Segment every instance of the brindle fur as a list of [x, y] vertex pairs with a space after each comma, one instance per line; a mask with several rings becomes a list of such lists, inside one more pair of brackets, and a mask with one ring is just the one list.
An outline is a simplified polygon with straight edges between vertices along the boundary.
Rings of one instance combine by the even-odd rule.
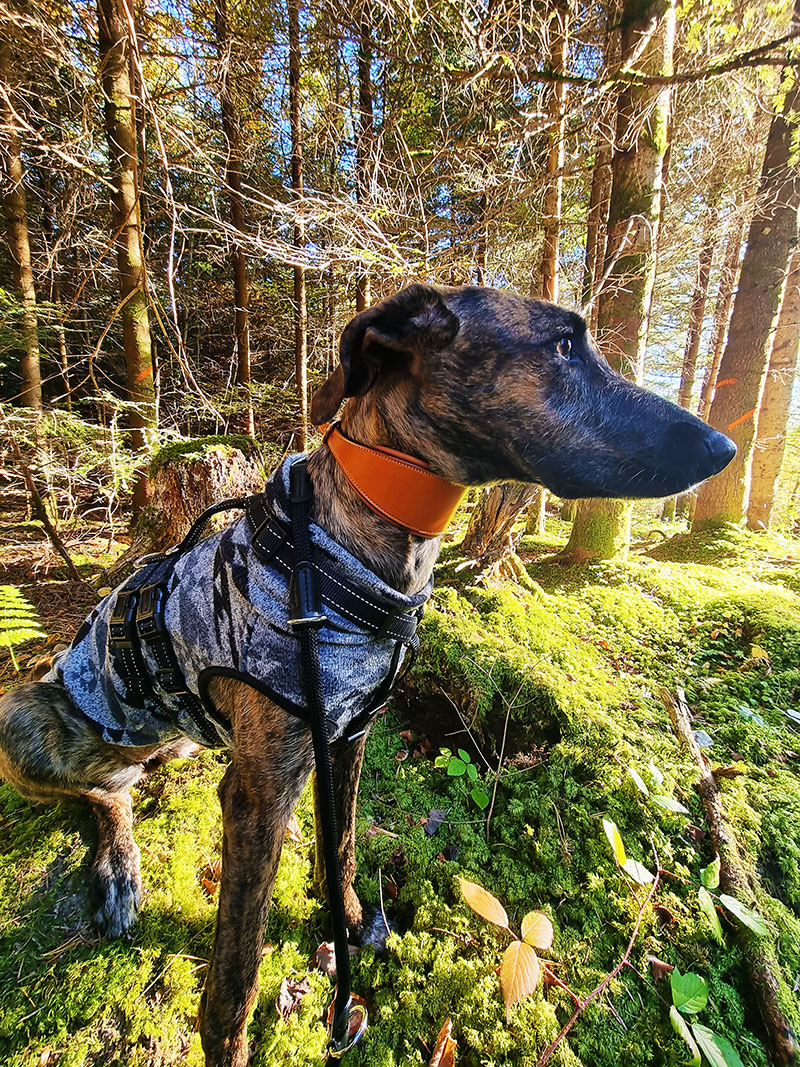
[[[388, 446], [425, 459], [436, 473], [465, 486], [509, 479], [543, 483], [561, 496], [659, 496], [676, 492], [720, 470], [733, 454], [730, 442], [672, 404], [621, 379], [598, 355], [579, 316], [563, 308], [492, 289], [432, 287], [417, 285], [356, 316], [342, 334], [340, 366], [315, 397], [311, 413], [318, 424], [334, 416], [345, 396], [352, 397], [342, 416], [342, 431], [363, 444]], [[313, 764], [310, 734], [300, 721], [239, 680], [215, 679], [210, 694], [216, 706], [232, 723], [231, 762], [219, 789], [223, 818], [222, 880], [214, 947], [200, 1009], [201, 1034], [208, 1067], [243, 1067], [247, 1062], [246, 1021], [255, 999], [265, 923], [286, 824]], [[153, 766], [195, 747], [185, 739], [157, 749], [134, 749], [103, 743], [58, 684], [37, 681], [10, 693], [0, 701], [0, 773], [33, 802], [85, 796], [97, 815], [98, 845], [91, 876], [96, 921], [103, 932], [114, 937], [131, 929], [140, 903], [139, 853], [133, 839], [130, 788]], [[440, 548], [439, 539], [421, 539], [368, 511], [324, 446], [309, 458], [316, 522], [393, 587], [410, 594], [424, 588]], [[352, 931], [359, 932], [364, 916], [354, 889], [356, 796], [366, 738], [332, 747], [346, 913]], [[314, 878], [324, 888], [324, 870], [318, 859]]]

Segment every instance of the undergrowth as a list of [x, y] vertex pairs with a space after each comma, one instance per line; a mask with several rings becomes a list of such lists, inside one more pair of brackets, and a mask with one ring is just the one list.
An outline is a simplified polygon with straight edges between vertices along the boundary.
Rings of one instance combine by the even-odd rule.
[[[427, 1064], [440, 1026], [451, 1015], [460, 1064], [532, 1067], [572, 1010], [567, 995], [553, 985], [518, 1004], [507, 1023], [495, 971], [506, 942], [471, 913], [456, 891], [457, 875], [474, 879], [501, 897], [515, 926], [532, 907], [547, 913], [555, 929], [551, 968], [583, 996], [621, 959], [639, 907], [616, 866], [601, 826], [604, 817], [617, 823], [630, 854], [647, 864], [655, 853], [666, 872], [627, 966], [582, 1017], [550, 1062], [567, 1067], [676, 1065], [685, 1061], [685, 1047], [669, 1026], [669, 983], [653, 981], [648, 955], [705, 976], [710, 991], [703, 1021], [732, 1042], [747, 1067], [767, 1067], [769, 1062], [732, 924], [719, 945], [692, 889], [712, 857], [692, 764], [671, 733], [658, 690], [681, 685], [710, 740], [709, 757], [734, 775], [720, 780], [723, 801], [757, 888], [752, 904], [770, 925], [783, 1010], [800, 1027], [795, 983], [800, 972], [800, 745], [787, 710], [796, 710], [800, 685], [800, 609], [794, 546], [761, 535], [725, 530], [695, 538], [681, 536], [624, 563], [562, 568], [544, 553], [553, 545], [526, 538], [521, 547], [538, 593], [508, 583], [484, 588], [460, 570], [457, 543], [444, 555], [435, 596], [422, 625], [422, 653], [393, 705], [373, 730], [362, 778], [358, 823], [360, 896], [395, 925], [385, 956], [364, 948], [354, 961], [354, 988], [369, 999], [371, 1025], [362, 1043], [346, 1059], [354, 1067]], [[146, 899], [140, 923], [127, 943], [99, 944], [88, 920], [83, 887], [93, 841], [91, 821], [80, 805], [35, 809], [0, 785], [0, 1062], [10, 1066], [203, 1063], [193, 1020], [213, 937], [214, 887], [207, 874], [220, 854], [219, 810], [215, 790], [225, 764], [223, 755], [208, 753], [159, 771], [138, 791], [136, 836], [141, 847]], [[326, 910], [311, 894], [312, 807], [307, 790], [297, 811], [303, 841], [287, 840], [269, 921], [260, 992], [250, 1029], [256, 1067], [323, 1063], [325, 1034], [319, 1018], [332, 996], [332, 981], [308, 965], [313, 950], [327, 935]], [[461, 779], [433, 762], [441, 747], [464, 751], [490, 794], [505, 732], [503, 763], [493, 805], [481, 812]], [[647, 804], [627, 769], [646, 775], [650, 761], [665, 775], [662, 790], [689, 809], [689, 818]], [[310, 990], [287, 1020], [274, 1007], [285, 976], [308, 977]]]

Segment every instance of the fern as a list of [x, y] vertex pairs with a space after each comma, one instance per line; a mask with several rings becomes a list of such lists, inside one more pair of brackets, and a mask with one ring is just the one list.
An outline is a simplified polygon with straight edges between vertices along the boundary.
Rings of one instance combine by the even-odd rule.
[[19, 665], [14, 653], [14, 647], [36, 638], [43, 638], [48, 635], [42, 628], [38, 614], [35, 608], [15, 586], [0, 585], [0, 646], [8, 646], [15, 669], [19, 672]]

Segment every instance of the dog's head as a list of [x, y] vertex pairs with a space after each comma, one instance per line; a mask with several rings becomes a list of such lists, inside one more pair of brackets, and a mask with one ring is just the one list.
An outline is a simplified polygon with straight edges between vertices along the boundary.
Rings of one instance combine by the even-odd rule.
[[722, 470], [736, 453], [732, 442], [680, 407], [632, 383], [610, 368], [597, 350], [581, 315], [550, 303], [491, 288], [412, 286], [356, 316], [344, 330], [340, 347], [340, 365], [313, 398], [312, 419], [318, 425], [332, 419], [345, 397], [357, 398], [347, 405], [345, 426], [357, 439], [360, 420], [378, 420], [389, 435], [389, 444], [427, 461], [436, 473], [462, 485], [478, 485], [509, 479], [541, 483], [560, 497], [658, 497], [680, 492]]

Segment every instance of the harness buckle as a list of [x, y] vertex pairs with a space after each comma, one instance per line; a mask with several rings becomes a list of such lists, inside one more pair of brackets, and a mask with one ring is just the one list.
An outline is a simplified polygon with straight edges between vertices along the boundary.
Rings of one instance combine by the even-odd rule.
[[328, 621], [328, 617], [321, 611], [321, 600], [317, 573], [312, 563], [304, 562], [296, 565], [292, 578], [292, 585], [291, 589], [292, 601], [296, 609], [296, 616], [288, 620], [289, 624], [294, 630], [311, 629], [319, 629]]
[[135, 634], [135, 619], [138, 599], [137, 590], [119, 592], [115, 603], [114, 608], [109, 620], [109, 638], [119, 648], [132, 648]]
[[136, 627], [139, 637], [146, 642], [150, 642], [165, 631], [163, 615], [165, 588], [161, 583], [141, 587], [139, 603], [136, 614]]
[[171, 695], [182, 695], [189, 694], [182, 672], [178, 668], [168, 667], [155, 670], [155, 677], [160, 687], [167, 693]]

